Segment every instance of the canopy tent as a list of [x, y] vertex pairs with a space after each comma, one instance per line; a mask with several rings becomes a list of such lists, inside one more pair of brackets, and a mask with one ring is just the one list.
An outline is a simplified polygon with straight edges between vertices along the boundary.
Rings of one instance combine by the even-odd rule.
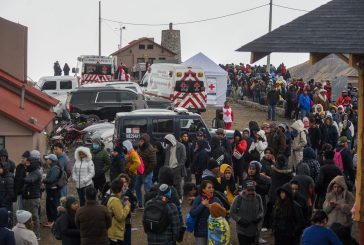
[[198, 66], [202, 68], [205, 72], [206, 80], [207, 82], [206, 86], [207, 98], [207, 105], [222, 106], [226, 99], [227, 84], [228, 76], [226, 71], [224, 70], [209, 58], [200, 52], [194, 56], [185, 61], [183, 64], [193, 66]]

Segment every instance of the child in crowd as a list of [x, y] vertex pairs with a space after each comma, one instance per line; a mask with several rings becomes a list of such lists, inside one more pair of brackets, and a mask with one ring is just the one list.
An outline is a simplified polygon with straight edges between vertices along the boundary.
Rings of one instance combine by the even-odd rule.
[[230, 245], [230, 228], [228, 223], [226, 219], [225, 220], [226, 213], [226, 209], [223, 207], [217, 202], [211, 204], [209, 208], [210, 212], [210, 215], [208, 219], [208, 244], [211, 245]]
[[225, 163], [220, 166], [220, 172], [222, 175], [223, 176], [218, 178], [218, 182], [221, 184], [225, 191], [224, 192], [224, 193], [228, 200], [230, 204], [231, 205], [234, 199], [234, 194], [236, 194], [237, 189], [235, 184], [234, 175], [232, 167], [228, 164]]

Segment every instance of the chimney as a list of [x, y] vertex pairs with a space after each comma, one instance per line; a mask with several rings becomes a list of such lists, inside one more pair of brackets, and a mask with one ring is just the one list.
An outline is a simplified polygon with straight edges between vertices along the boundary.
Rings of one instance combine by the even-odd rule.
[[24, 109], [24, 105], [25, 91], [25, 85], [22, 85], [21, 94], [20, 108], [23, 109]]
[[169, 23], [169, 30], [173, 30], [173, 23]]

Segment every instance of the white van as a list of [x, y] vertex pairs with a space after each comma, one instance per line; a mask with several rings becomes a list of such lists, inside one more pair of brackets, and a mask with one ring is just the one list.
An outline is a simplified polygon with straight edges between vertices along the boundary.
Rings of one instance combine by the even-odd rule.
[[204, 71], [200, 67], [194, 66], [194, 67], [181, 64], [175, 64], [161, 63], [159, 64], [153, 64], [148, 70], [144, 76], [140, 84], [144, 88], [144, 93], [148, 95], [164, 98], [172, 101], [174, 107], [182, 107], [194, 112], [202, 112], [206, 111], [206, 101], [207, 97], [205, 89], [206, 79]]
[[53, 97], [58, 97], [61, 95], [65, 95], [70, 91], [79, 87], [79, 85], [76, 77], [70, 76], [44, 76], [46, 77], [41, 77], [37, 83], [37, 87], [42, 91]]

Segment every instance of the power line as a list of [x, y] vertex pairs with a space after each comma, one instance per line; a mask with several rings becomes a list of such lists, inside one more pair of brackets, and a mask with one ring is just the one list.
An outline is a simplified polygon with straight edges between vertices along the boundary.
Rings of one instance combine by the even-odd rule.
[[274, 6], [287, 9], [292, 10], [304, 12], [311, 12], [306, 10], [294, 8], [286, 6], [275, 4], [272, 5]]
[[[266, 6], [270, 4], [267, 4], [269, 3], [252, 8], [244, 10], [243, 10], [229, 14], [224, 15], [216, 17], [209, 18], [197, 20], [182, 22], [173, 23], [173, 25], [183, 25], [188, 24], [199, 23], [213, 20], [220, 19], [236, 15], [252, 11]], [[103, 18], [103, 20], [116, 23], [123, 24], [141, 26], [165, 26], [170, 24], [161, 24], [163, 23], [158, 24], [138, 23], [126, 22], [114, 20]]]

